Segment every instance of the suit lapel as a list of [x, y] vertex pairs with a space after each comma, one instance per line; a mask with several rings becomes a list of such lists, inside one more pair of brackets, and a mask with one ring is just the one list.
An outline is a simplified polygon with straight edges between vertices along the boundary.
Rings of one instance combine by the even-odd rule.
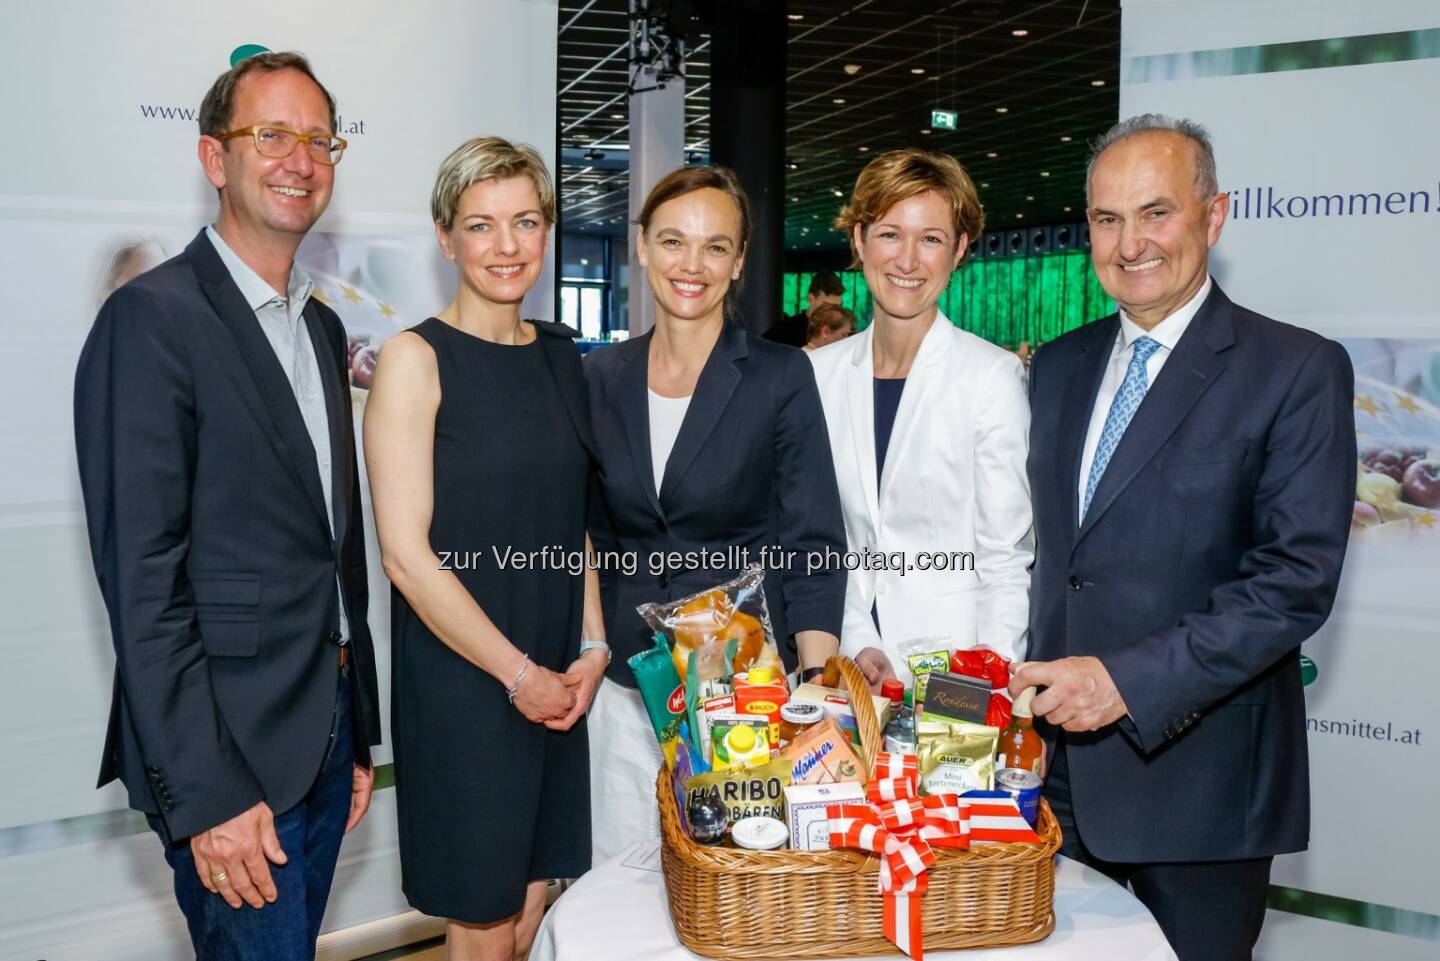
[[1150, 461], [1183, 421], [1194, 405], [1222, 373], [1227, 363], [1224, 352], [1235, 342], [1231, 304], [1216, 285], [1182, 336], [1130, 422], [1097, 486], [1089, 511], [1077, 536], [1077, 544], [1105, 513], [1135, 476]]
[[852, 450], [856, 459], [855, 474], [859, 479], [870, 518], [872, 529], [879, 530], [878, 487], [874, 430], [873, 324], [864, 331], [856, 335], [856, 347], [848, 368], [845, 372], [846, 398], [852, 435]]
[[701, 372], [663, 475], [660, 496], [662, 504], [666, 495], [674, 489], [694, 461], [719, 422], [741, 378], [740, 370], [734, 362], [749, 355], [744, 329], [727, 321]]
[[313, 297], [307, 302], [302, 316], [314, 350], [325, 401], [330, 448], [332, 520], [333, 540], [338, 557], [338, 545], [343, 544], [349, 515], [346, 502], [351, 487], [349, 475], [351, 458], [344, 448], [349, 433], [341, 421], [348, 408], [343, 402], [341, 391], [348, 390], [348, 378], [339, 369], [333, 345], [327, 343], [322, 319]]
[[655, 485], [649, 433], [648, 358], [649, 346], [653, 333], [647, 332], [643, 337], [611, 349], [623, 351], [617, 386], [621, 422], [641, 485], [656, 514], [664, 517]]
[[1072, 369], [1066, 381], [1062, 411], [1070, 413], [1061, 423], [1069, 423], [1072, 429], [1059, 439], [1061, 446], [1058, 464], [1063, 465], [1062, 490], [1067, 499], [1068, 531], [1075, 532], [1079, 524], [1078, 486], [1089, 422], [1100, 386], [1109, 363], [1114, 342], [1119, 326], [1118, 313], [1089, 326], [1086, 337], [1080, 345], [1080, 353], [1072, 362]]
[[306, 493], [320, 518], [324, 521], [326, 514], [315, 454], [289, 382], [259, 324], [219, 256], [202, 230], [186, 251], [193, 264], [203, 292], [228, 330], [250, 376], [235, 375], [234, 379], [252, 412], [262, 424], [268, 423], [272, 429], [264, 432]]

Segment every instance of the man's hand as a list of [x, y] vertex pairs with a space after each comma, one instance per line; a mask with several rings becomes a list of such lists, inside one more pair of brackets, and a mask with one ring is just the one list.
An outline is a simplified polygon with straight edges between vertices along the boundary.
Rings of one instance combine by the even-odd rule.
[[546, 727], [553, 730], [567, 730], [582, 716], [587, 713], [604, 676], [608, 661], [605, 652], [599, 649], [592, 649], [585, 652], [570, 665], [564, 677], [567, 685], [571, 685], [575, 696], [574, 706], [563, 718], [544, 722]]
[[263, 800], [235, 817], [191, 838], [190, 843], [198, 876], [206, 889], [223, 897], [232, 908], [240, 908], [243, 901], [257, 910], [277, 899], [277, 891], [269, 870], [269, 861], [281, 866], [288, 861], [275, 832], [273, 813]]
[[879, 694], [882, 682], [888, 678], [893, 678], [897, 676], [890, 660], [883, 650], [873, 647], [867, 647], [858, 652], [855, 658], [855, 663], [862, 673], [870, 687], [872, 694]]
[[1025, 662], [1014, 667], [1009, 687], [1012, 698], [1031, 686], [1044, 689], [1032, 700], [1032, 711], [1037, 716], [1042, 716], [1050, 723], [1071, 732], [1084, 732], [1096, 730], [1118, 721], [1128, 713], [1128, 708], [1104, 665], [1096, 657], [1070, 657], [1048, 662]]
[[352, 785], [352, 796], [349, 814], [345, 829], [346, 835], [358, 824], [367, 812], [372, 796], [374, 781], [374, 768], [355, 764], [353, 768]]

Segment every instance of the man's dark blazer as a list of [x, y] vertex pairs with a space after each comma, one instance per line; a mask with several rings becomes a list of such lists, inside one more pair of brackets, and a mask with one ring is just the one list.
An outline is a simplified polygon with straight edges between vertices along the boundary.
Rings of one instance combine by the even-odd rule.
[[636, 681], [625, 659], [650, 645], [651, 633], [635, 609], [639, 604], [679, 599], [739, 575], [738, 568], [649, 570], [652, 552], [748, 549], [750, 562], [758, 564], [760, 548], [770, 546], [797, 552], [793, 568], [767, 571], [763, 588], [783, 660], [792, 668], [797, 660], [789, 635], [801, 630], [823, 630], [839, 636], [843, 615], [846, 572], [840, 567], [806, 576], [807, 553], [844, 555], [846, 540], [827, 432], [811, 364], [802, 351], [766, 341], [727, 321], [701, 373], [666, 468], [660, 491], [655, 490], [649, 434], [648, 357], [652, 334], [590, 352], [585, 359], [592, 422], [601, 464], [603, 497], [593, 498], [590, 533], [598, 551], [633, 552], [639, 566], [634, 576], [605, 572], [601, 577], [608, 640], [614, 653], [608, 676], [632, 688]]
[[1313, 333], [1263, 317], [1232, 303], [1216, 285], [1169, 356], [1114, 453], [1083, 522], [1077, 517], [1080, 462], [1092, 409], [1120, 325], [1117, 314], [1061, 337], [1038, 352], [1031, 369], [1032, 423], [1029, 469], [1038, 544], [1031, 589], [1031, 661], [1090, 655], [1104, 663], [1129, 708], [1128, 718], [1094, 733], [1065, 735], [1075, 816], [1083, 842], [1094, 856], [1114, 862], [1179, 862], [1250, 858], [1301, 850], [1309, 843], [1309, 784], [1299, 645], [1322, 625], [1332, 607], [1347, 541], [1356, 466], [1352, 369], [1344, 348]]
[[763, 334], [763, 338], [769, 341], [802, 348], [809, 340], [809, 318], [806, 312], [802, 311], [797, 314], [786, 316], [772, 324]]
[[182, 254], [121, 287], [103, 305], [80, 357], [75, 386], [76, 443], [92, 554], [111, 625], [118, 666], [99, 784], [120, 777], [134, 809], [161, 816], [173, 841], [204, 831], [265, 800], [277, 815], [300, 801], [316, 778], [327, 746], [338, 679], [336, 573], [342, 583], [350, 633], [357, 752], [368, 761], [368, 745], [379, 743], [378, 696], [368, 608], [364, 532], [346, 363], [346, 335], [336, 314], [312, 297], [303, 311], [321, 373], [331, 442], [334, 538], [327, 524], [316, 455], [288, 380], [250, 307], [203, 230]]

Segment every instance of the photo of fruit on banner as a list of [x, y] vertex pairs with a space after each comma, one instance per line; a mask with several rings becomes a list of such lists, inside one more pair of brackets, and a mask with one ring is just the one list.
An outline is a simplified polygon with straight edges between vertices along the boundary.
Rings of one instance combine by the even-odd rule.
[[1440, 341], [1426, 340], [1365, 339], [1344, 342], [1354, 361], [1356, 373], [1354, 405], [1358, 456], [1355, 502], [1350, 535], [1356, 542], [1388, 548], [1440, 546], [1440, 430]]

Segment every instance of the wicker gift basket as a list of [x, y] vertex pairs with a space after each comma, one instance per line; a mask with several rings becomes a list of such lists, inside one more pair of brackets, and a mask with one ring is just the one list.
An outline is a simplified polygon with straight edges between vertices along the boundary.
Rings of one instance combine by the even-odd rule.
[[[671, 915], [679, 940], [694, 953], [724, 961], [818, 957], [860, 957], [901, 953], [883, 934], [878, 857], [852, 850], [754, 852], [736, 848], [700, 846], [686, 835], [667, 771], [662, 768], [657, 782], [663, 871]], [[923, 898], [922, 921], [926, 950], [1018, 945], [1042, 940], [1053, 931], [1054, 857], [1061, 845], [1061, 833], [1052, 812], [1042, 799], [1036, 829], [1042, 844], [993, 844], [962, 850], [937, 850]], [[864, 761], [870, 770], [882, 736], [863, 675], [849, 658], [833, 657], [827, 664], [823, 685], [848, 688], [858, 721]]]

